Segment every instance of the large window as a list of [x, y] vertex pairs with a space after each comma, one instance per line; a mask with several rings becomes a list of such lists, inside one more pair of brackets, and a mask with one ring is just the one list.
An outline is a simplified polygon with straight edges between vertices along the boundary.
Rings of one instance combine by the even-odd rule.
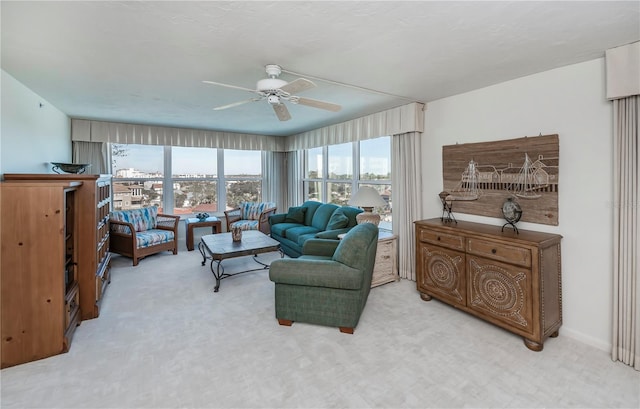
[[164, 161], [163, 146], [131, 145], [112, 145], [113, 193], [113, 205], [115, 210], [141, 208], [155, 205], [162, 207], [163, 199]]
[[164, 212], [172, 214], [218, 213], [236, 206], [242, 201], [261, 201], [262, 167], [262, 156], [260, 151], [238, 151], [207, 148], [111, 144], [114, 194], [114, 210], [137, 208], [158, 205]]
[[346, 205], [353, 193], [361, 186], [369, 186], [376, 189], [388, 205], [374, 210], [381, 215], [382, 220], [380, 227], [390, 229], [392, 219], [391, 186], [391, 140], [389, 136], [343, 144], [314, 148], [305, 151], [304, 186], [305, 200], [314, 200], [342, 205]]
[[174, 202], [174, 214], [184, 214], [205, 212], [209, 213], [218, 212], [218, 192], [217, 149], [186, 147], [171, 147], [172, 183]]
[[304, 195], [307, 200], [321, 201], [324, 195], [322, 191], [323, 183], [324, 156], [322, 147], [310, 149], [305, 151], [305, 173], [304, 171], [305, 179], [304, 185], [305, 189]]
[[255, 202], [260, 201], [262, 185], [261, 176], [261, 151], [247, 151], [225, 150], [225, 156], [224, 175], [226, 186], [226, 201], [228, 209], [238, 207], [242, 201], [251, 201]]

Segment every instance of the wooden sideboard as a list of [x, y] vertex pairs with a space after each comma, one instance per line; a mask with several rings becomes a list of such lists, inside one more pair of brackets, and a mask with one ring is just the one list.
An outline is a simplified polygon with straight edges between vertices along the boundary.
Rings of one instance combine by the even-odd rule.
[[0, 269], [1, 315], [0, 341], [1, 345], [1, 367], [3, 368], [67, 352], [76, 327], [80, 322], [79, 287], [79, 275], [78, 264], [80, 239], [78, 235], [79, 220], [78, 193], [81, 181], [53, 182], [4, 182], [0, 184], [0, 211], [2, 222], [0, 228], [2, 245]]
[[46, 182], [82, 182], [77, 191], [78, 201], [78, 255], [77, 266], [79, 277], [79, 285], [81, 312], [82, 319], [86, 320], [98, 317], [100, 304], [104, 293], [110, 281], [110, 266], [111, 254], [109, 250], [109, 214], [111, 210], [111, 198], [112, 194], [111, 175], [73, 174], [4, 174], [4, 179], [7, 183], [35, 181]]
[[469, 222], [444, 222], [438, 219], [415, 221], [417, 289], [423, 300], [428, 301], [433, 297], [523, 337], [525, 345], [531, 350], [541, 351], [546, 337], [557, 337], [562, 323], [561, 258], [561, 235], [520, 230], [518, 235], [512, 228], [501, 232], [501, 227]]

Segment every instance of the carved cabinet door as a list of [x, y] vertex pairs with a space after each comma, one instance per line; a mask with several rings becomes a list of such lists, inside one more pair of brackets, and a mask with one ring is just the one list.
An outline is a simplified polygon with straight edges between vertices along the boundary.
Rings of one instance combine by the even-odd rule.
[[419, 291], [423, 291], [447, 303], [458, 305], [466, 305], [465, 255], [465, 253], [420, 242], [418, 248], [419, 252], [418, 256], [421, 264], [417, 278]]
[[490, 259], [467, 255], [468, 281], [467, 285], [468, 295], [467, 306], [478, 313], [486, 319], [504, 327], [505, 323], [510, 329], [523, 334], [531, 334], [535, 331], [532, 316], [532, 282], [530, 269], [498, 262]]

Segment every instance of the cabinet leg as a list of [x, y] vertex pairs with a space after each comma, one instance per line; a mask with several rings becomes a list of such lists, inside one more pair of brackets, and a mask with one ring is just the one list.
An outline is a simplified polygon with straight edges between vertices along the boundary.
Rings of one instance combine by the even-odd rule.
[[549, 335], [549, 337], [554, 338], [558, 337], [559, 335], [559, 330], [556, 330], [556, 331]]
[[543, 344], [524, 338], [524, 343], [527, 348], [533, 351], [538, 352], [539, 352], [543, 350]]
[[425, 301], [429, 301], [433, 299], [432, 298], [430, 295], [424, 293], [420, 293], [420, 295], [421, 299]]

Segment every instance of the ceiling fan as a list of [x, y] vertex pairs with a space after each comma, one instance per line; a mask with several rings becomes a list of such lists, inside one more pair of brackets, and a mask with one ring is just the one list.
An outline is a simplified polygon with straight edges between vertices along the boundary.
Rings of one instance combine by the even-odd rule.
[[253, 98], [213, 108], [213, 110], [221, 110], [230, 108], [252, 102], [256, 102], [266, 99], [273, 109], [276, 115], [280, 121], [286, 121], [292, 118], [284, 102], [285, 101], [295, 104], [303, 105], [335, 112], [341, 110], [341, 106], [336, 104], [309, 98], [300, 97], [295, 94], [315, 87], [316, 86], [312, 81], [302, 78], [295, 79], [294, 81], [288, 82], [278, 78], [282, 71], [281, 67], [277, 65], [271, 64], [265, 67], [268, 78], [262, 79], [257, 82], [255, 90], [238, 86], [211, 81], [202, 81], [206, 83], [236, 89], [247, 91], [257, 94], [259, 96]]

